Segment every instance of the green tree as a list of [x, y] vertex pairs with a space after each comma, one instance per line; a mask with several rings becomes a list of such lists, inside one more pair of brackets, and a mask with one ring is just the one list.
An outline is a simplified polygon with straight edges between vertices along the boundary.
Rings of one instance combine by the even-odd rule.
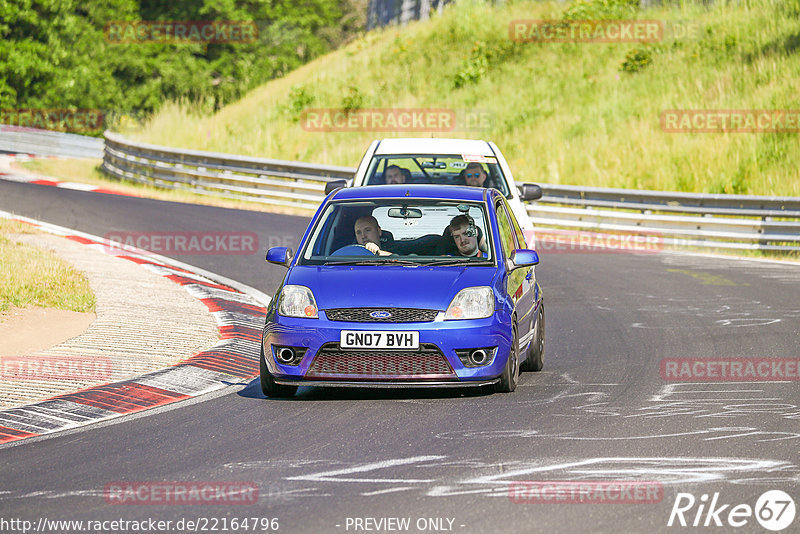
[[[108, 113], [151, 114], [166, 100], [190, 101], [201, 111], [210, 112], [237, 99], [254, 87], [289, 71], [347, 41], [363, 28], [366, 0], [307, 0], [299, 3], [293, 0], [179, 0], [168, 2], [160, 0], [110, 0], [100, 3], [71, 0], [0, 0], [0, 109], [40, 108], [100, 109]], [[106, 24], [121, 21], [248, 21], [258, 25], [259, 35], [255, 42], [210, 44], [114, 43], [106, 38]]]

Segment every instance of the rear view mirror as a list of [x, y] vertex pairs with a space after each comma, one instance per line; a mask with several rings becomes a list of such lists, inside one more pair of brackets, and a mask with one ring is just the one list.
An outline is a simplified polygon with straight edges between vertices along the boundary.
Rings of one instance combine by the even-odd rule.
[[273, 247], [267, 250], [266, 261], [271, 263], [288, 267], [293, 256], [292, 249], [288, 247]]
[[415, 208], [390, 208], [388, 211], [388, 216], [392, 218], [404, 218], [402, 219], [412, 218], [416, 219], [418, 218], [422, 218], [422, 210]]
[[344, 179], [336, 179], [326, 182], [325, 187], [325, 195], [326, 195], [333, 191], [337, 189], [346, 187], [348, 182]]
[[520, 192], [520, 197], [522, 201], [531, 201], [540, 199], [543, 195], [543, 191], [539, 185], [530, 183], [522, 183], [518, 188]]
[[539, 263], [539, 258], [536, 251], [528, 249], [517, 249], [512, 252], [511, 259], [513, 263], [513, 269], [535, 265]]
[[421, 168], [426, 169], [447, 169], [447, 163], [438, 161], [423, 161], [421, 164]]

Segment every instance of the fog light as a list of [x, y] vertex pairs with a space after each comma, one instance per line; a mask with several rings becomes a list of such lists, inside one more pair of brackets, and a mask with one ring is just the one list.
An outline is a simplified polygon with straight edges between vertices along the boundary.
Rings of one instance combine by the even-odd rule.
[[273, 353], [277, 362], [283, 365], [295, 366], [300, 364], [307, 349], [306, 347], [301, 347], [281, 346], [273, 345], [272, 347]]
[[484, 364], [488, 358], [488, 354], [482, 349], [478, 349], [473, 351], [470, 355], [470, 359], [474, 364], [479, 366]]
[[293, 361], [295, 354], [293, 349], [289, 347], [283, 347], [278, 350], [277, 353], [278, 360], [282, 363], [287, 364]]
[[481, 367], [489, 365], [493, 362], [498, 347], [482, 347], [484, 348], [466, 349], [456, 349], [455, 351], [464, 367], [470, 368]]

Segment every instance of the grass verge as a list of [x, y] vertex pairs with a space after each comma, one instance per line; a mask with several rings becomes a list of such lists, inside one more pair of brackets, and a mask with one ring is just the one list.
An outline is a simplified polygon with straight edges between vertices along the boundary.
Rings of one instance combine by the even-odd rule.
[[11, 306], [18, 307], [37, 306], [81, 312], [95, 312], [95, 298], [84, 275], [76, 270], [68, 263], [51, 252], [21, 243], [15, 238], [15, 234], [36, 232], [29, 225], [0, 217], [0, 313], [8, 310]]

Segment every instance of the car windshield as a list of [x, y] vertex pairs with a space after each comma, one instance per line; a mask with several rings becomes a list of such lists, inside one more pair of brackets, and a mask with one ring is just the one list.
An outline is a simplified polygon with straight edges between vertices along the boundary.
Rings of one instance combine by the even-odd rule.
[[385, 155], [372, 157], [364, 185], [377, 185], [391, 183], [412, 183], [458, 185], [467, 185], [496, 188], [505, 196], [509, 195], [509, 188], [495, 157], [475, 155], [429, 155]]
[[310, 236], [303, 248], [298, 262], [302, 265], [367, 264], [440, 265], [493, 263], [491, 233], [488, 228], [484, 203], [409, 199], [388, 199], [332, 202], [317, 220]]

